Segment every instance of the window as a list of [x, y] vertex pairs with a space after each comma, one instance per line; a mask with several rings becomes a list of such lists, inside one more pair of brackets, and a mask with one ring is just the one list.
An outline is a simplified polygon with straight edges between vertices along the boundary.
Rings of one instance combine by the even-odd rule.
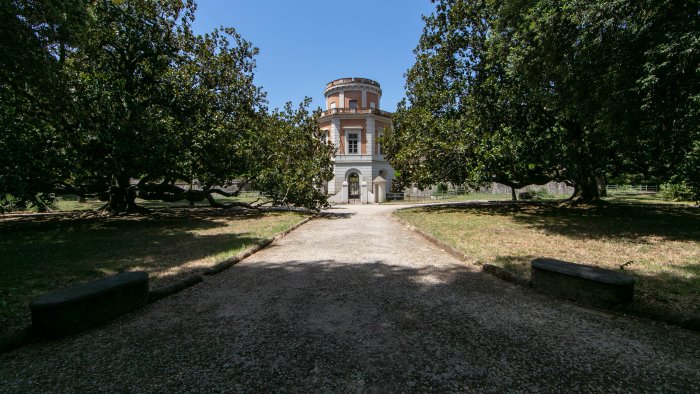
[[370, 102], [370, 107], [371, 109], [375, 109], [376, 107], [376, 106], [375, 102], [371, 101], [373, 102]]
[[351, 154], [357, 154], [358, 152], [358, 133], [349, 133], [348, 136], [348, 153]]
[[353, 109], [357, 109], [357, 100], [349, 100], [349, 108]]
[[323, 144], [327, 144], [327, 143], [328, 137], [327, 139], [328, 134], [327, 130], [321, 130], [321, 141]]
[[336, 102], [332, 102], [331, 101], [330, 106], [331, 109], [335, 109], [336, 107]]
[[376, 154], [383, 154], [382, 151], [383, 132], [383, 130], [379, 130], [377, 136], [377, 150]]

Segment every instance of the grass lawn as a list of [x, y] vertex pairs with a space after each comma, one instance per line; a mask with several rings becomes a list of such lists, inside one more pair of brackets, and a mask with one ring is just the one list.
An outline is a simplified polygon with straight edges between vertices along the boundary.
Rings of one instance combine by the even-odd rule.
[[682, 206], [693, 205], [693, 203], [688, 201], [673, 201], [665, 200], [658, 194], [627, 193], [609, 193], [608, 197], [602, 198], [607, 201], [617, 202], [638, 203], [656, 204], [677, 205]]
[[624, 202], [610, 197], [609, 203], [601, 207], [558, 207], [556, 203], [528, 204], [503, 204], [420, 207], [397, 211], [395, 215], [461, 251], [475, 264], [491, 263], [504, 268], [521, 279], [529, 280], [531, 260], [537, 257], [548, 257], [617, 270], [624, 265], [624, 272], [631, 274], [637, 279], [634, 302], [624, 309], [632, 312], [669, 318], [677, 321], [700, 318], [700, 209], [686, 204], [653, 204], [645, 202]]
[[166, 285], [186, 275], [200, 271], [240, 252], [263, 238], [268, 238], [287, 229], [306, 217], [300, 213], [282, 212], [262, 213], [240, 210], [197, 209], [185, 210], [158, 211], [147, 216], [99, 217], [82, 217], [77, 213], [37, 217], [0, 217], [0, 310], [0, 337], [31, 323], [28, 304], [35, 297], [48, 291], [123, 271], [143, 270], [150, 273], [152, 288]]
[[[86, 211], [98, 209], [105, 205], [105, 202], [94, 199], [88, 199], [84, 202], [79, 202], [77, 196], [71, 195], [63, 195], [58, 198], [54, 207], [55, 211]], [[137, 205], [151, 209], [164, 208], [190, 208], [189, 201], [168, 202], [149, 200], [144, 200], [137, 198], [136, 201]], [[218, 196], [214, 199], [219, 203], [238, 202], [245, 202], [250, 203], [256, 201], [256, 198], [236, 197], [224, 197]], [[208, 207], [211, 205], [205, 200], [194, 203], [194, 207]]]

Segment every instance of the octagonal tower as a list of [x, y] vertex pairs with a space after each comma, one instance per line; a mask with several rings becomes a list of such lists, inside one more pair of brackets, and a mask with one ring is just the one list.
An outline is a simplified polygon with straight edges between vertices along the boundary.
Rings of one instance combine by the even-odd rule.
[[385, 159], [382, 150], [381, 141], [384, 130], [390, 126], [392, 113], [380, 110], [380, 102], [382, 91], [379, 82], [364, 78], [340, 78], [327, 83], [324, 92], [326, 108], [319, 120], [319, 126], [324, 132], [326, 141], [333, 144], [338, 150], [335, 160], [334, 179], [328, 183], [327, 192], [332, 195], [331, 202], [356, 202], [367, 203], [384, 201], [394, 175], [393, 169]]

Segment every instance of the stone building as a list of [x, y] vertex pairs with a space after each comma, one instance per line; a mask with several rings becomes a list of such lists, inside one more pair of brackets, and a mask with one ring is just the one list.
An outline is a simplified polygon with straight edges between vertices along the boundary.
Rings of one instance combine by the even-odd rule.
[[364, 78], [341, 78], [328, 83], [324, 91], [326, 108], [319, 120], [319, 126], [325, 133], [324, 138], [338, 148], [334, 170], [335, 178], [328, 183], [327, 191], [331, 196], [330, 201], [338, 203], [354, 202], [361, 203], [384, 202], [394, 176], [394, 170], [385, 159], [382, 150], [381, 142], [383, 131], [391, 125], [391, 113], [380, 110], [380, 101], [382, 93], [379, 82]]

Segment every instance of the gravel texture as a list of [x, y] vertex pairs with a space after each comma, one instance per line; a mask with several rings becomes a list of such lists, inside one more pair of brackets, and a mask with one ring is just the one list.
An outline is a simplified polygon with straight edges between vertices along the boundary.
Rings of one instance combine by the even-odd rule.
[[327, 216], [308, 223], [230, 269], [180, 293], [157, 302], [101, 328], [61, 340], [33, 345], [0, 356], [0, 392], [234, 392], [238, 391], [329, 392], [522, 391], [527, 392], [596, 391], [700, 391], [700, 334], [671, 326], [589, 310], [539, 294], [486, 275], [456, 259], [399, 224], [389, 214], [396, 206], [344, 206], [329, 210]]

